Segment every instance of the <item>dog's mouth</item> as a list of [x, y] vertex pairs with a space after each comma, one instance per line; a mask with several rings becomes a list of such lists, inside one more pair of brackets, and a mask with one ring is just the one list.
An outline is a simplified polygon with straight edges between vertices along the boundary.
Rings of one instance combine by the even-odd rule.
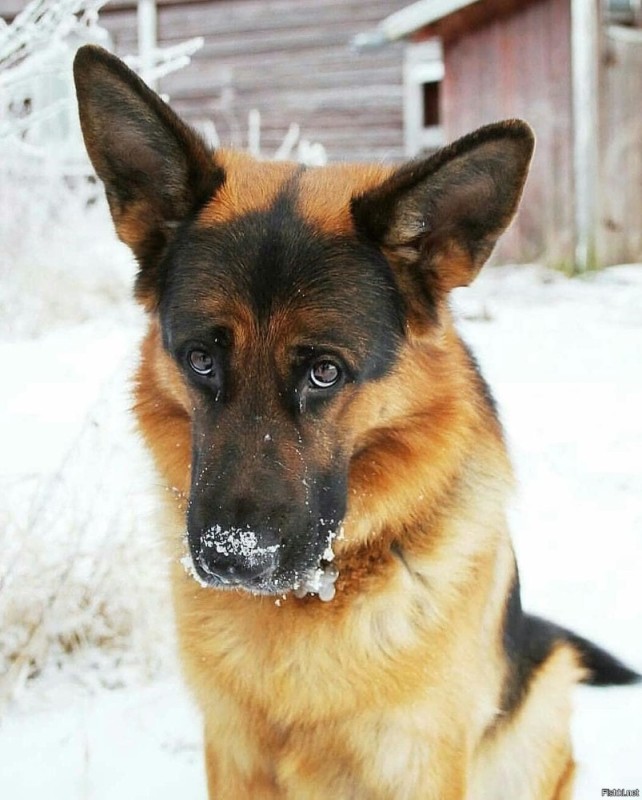
[[322, 602], [329, 602], [336, 594], [335, 584], [339, 573], [335, 563], [332, 544], [338, 533], [327, 531], [321, 554], [316, 557], [307, 550], [305, 557], [293, 558], [285, 542], [281, 541], [267, 540], [248, 527], [244, 529], [234, 528], [223, 530], [220, 525], [214, 525], [198, 537], [196, 543], [189, 535], [185, 536], [188, 551], [181, 561], [188, 574], [203, 587], [224, 590], [242, 590], [254, 595], [270, 595], [281, 596], [291, 593], [298, 598], [316, 594]]

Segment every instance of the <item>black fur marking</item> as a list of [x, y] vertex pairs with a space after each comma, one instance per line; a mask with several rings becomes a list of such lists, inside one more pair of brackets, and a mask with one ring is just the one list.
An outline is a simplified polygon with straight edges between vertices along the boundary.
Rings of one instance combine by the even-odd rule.
[[566, 643], [576, 650], [582, 663], [589, 671], [589, 675], [583, 682], [593, 686], [624, 685], [639, 682], [642, 677], [600, 647], [570, 631], [535, 615], [524, 614], [521, 606], [519, 576], [516, 568], [515, 579], [507, 600], [504, 622], [503, 637], [504, 650], [509, 666], [509, 672], [503, 692], [501, 707], [504, 715], [509, 716], [518, 708], [526, 694], [532, 677], [558, 644]]
[[167, 343], [196, 337], [199, 330], [217, 324], [200, 307], [199, 299], [214, 296], [239, 301], [251, 309], [259, 330], [266, 330], [274, 315], [302, 309], [310, 326], [309, 341], [304, 344], [344, 348], [351, 354], [358, 380], [370, 380], [383, 376], [394, 365], [398, 348], [404, 336], [404, 308], [388, 263], [375, 246], [350, 236], [333, 236], [316, 231], [295, 212], [292, 184], [275, 201], [269, 210], [246, 213], [236, 219], [205, 229], [186, 224], [179, 230], [161, 267], [161, 274], [165, 276], [161, 301], [161, 315]]
[[526, 691], [528, 683], [534, 667], [543, 661], [550, 650], [541, 651], [535, 663], [527, 657], [526, 642], [526, 624], [521, 602], [519, 574], [515, 565], [515, 577], [506, 604], [503, 633], [503, 647], [509, 666], [509, 672], [504, 686], [501, 706], [503, 714], [509, 714], [518, 707]]
[[499, 426], [501, 426], [501, 422], [496, 401], [489, 385], [483, 375], [476, 358], [469, 345], [461, 338], [462, 344], [470, 366], [475, 374], [476, 384], [480, 394], [487, 408]]
[[213, 197], [223, 184], [225, 179], [225, 172], [218, 168], [211, 173], [209, 185], [204, 185], [203, 194], [195, 197], [192, 208], [182, 221], [172, 230], [162, 226], [151, 230], [136, 252], [136, 257], [139, 267], [134, 286], [134, 296], [139, 299], [150, 297], [160, 298], [164, 291], [168, 276], [167, 269], [168, 260], [164, 256], [171, 248], [178, 231], [190, 227], [197, 218], [205, 204]]
[[642, 677], [608, 652], [586, 639], [562, 627], [533, 616], [532, 620], [547, 630], [547, 635], [557, 641], [563, 640], [569, 643], [579, 653], [582, 665], [587, 668], [589, 674], [583, 682], [593, 686], [626, 685], [640, 682]]

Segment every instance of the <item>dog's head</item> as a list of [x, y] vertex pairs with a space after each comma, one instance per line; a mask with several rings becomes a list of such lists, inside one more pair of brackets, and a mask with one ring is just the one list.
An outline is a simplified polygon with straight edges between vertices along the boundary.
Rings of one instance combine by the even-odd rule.
[[[357, 490], [350, 472], [375, 430], [383, 431], [397, 413], [394, 396], [383, 390], [398, 370], [402, 349], [436, 323], [447, 292], [473, 279], [516, 210], [533, 148], [531, 129], [519, 120], [487, 126], [425, 160], [413, 162], [397, 169], [347, 165], [308, 170], [291, 163], [259, 162], [239, 153], [213, 151], [119, 60], [98, 48], [84, 47], [76, 54], [75, 73], [82, 127], [89, 155], [105, 187], [117, 233], [132, 248], [140, 266], [135, 293], [153, 318], [142, 382], [150, 417], [159, 406], [154, 435], [180, 450], [189, 436], [192, 461], [181, 480], [188, 484], [187, 529], [191, 555], [199, 578], [212, 585], [268, 593], [291, 590], [318, 568], [347, 514], [349, 495]], [[397, 395], [404, 379], [396, 376]]]

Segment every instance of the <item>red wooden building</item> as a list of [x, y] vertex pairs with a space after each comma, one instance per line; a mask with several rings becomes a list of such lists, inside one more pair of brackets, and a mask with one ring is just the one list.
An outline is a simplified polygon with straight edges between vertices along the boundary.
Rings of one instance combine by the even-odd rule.
[[[424, 104], [423, 114], [412, 108], [406, 110], [407, 143], [422, 140], [412, 128], [418, 121], [429, 130], [441, 130], [442, 139], [451, 139], [488, 122], [514, 116], [528, 120], [536, 131], [538, 144], [519, 219], [501, 243], [500, 256], [513, 260], [544, 260], [557, 266], [584, 268], [596, 265], [642, 260], [642, 26], [639, 1], [633, 0], [610, 0], [603, 5], [597, 0], [420, 0], [383, 20], [374, 31], [359, 36], [361, 46], [407, 40], [407, 82], [421, 65], [422, 42], [440, 41], [443, 54], [442, 73], [409, 96]], [[427, 62], [434, 61], [434, 53], [424, 50]]]

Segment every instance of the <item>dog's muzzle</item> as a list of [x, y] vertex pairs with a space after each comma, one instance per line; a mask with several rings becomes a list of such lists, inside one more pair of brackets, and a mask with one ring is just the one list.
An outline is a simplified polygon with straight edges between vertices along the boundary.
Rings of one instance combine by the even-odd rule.
[[251, 589], [254, 584], [258, 587], [267, 582], [276, 569], [280, 544], [275, 535], [268, 531], [257, 532], [249, 527], [243, 528], [233, 527], [225, 528], [217, 524], [203, 532], [195, 543], [190, 536], [190, 549], [196, 571], [205, 582], [214, 586], [240, 586]]

